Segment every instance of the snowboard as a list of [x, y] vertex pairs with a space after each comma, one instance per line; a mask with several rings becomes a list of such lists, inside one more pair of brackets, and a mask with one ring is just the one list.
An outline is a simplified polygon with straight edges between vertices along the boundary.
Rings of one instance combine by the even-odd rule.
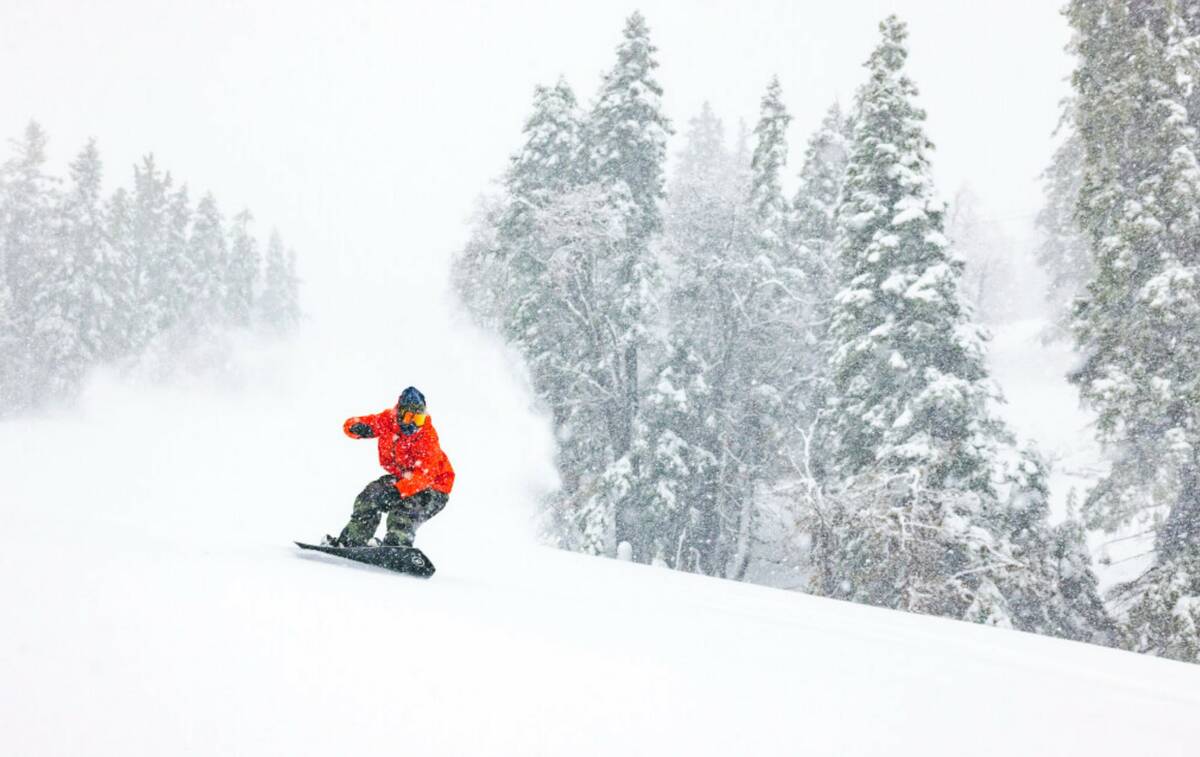
[[303, 549], [317, 551], [355, 561], [388, 569], [394, 571], [424, 578], [431, 577], [436, 570], [432, 562], [421, 550], [414, 547], [394, 546], [383, 546], [341, 547], [309, 544], [295, 541], [297, 546]]

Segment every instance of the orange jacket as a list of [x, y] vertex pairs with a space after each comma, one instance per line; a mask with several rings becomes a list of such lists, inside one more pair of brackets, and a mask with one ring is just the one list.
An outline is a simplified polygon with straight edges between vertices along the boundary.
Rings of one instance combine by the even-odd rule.
[[[352, 438], [377, 438], [379, 461], [382, 467], [397, 478], [395, 486], [402, 497], [408, 497], [429, 487], [449, 495], [456, 475], [447, 457], [440, 447], [438, 436], [430, 418], [411, 435], [400, 433], [396, 419], [397, 409], [393, 407], [376, 414], [350, 418], [345, 421], [343, 428], [346, 435]], [[351, 427], [359, 423], [366, 424], [374, 433], [370, 436], [360, 436], [351, 432]]]

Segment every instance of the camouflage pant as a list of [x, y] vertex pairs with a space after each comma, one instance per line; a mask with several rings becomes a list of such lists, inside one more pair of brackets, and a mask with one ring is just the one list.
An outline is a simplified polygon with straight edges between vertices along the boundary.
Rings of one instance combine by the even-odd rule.
[[443, 509], [448, 500], [448, 495], [433, 489], [425, 489], [407, 498], [402, 497], [394, 487], [396, 476], [385, 475], [367, 485], [355, 500], [350, 521], [341, 532], [340, 541], [344, 544], [363, 545], [375, 534], [383, 514], [387, 512], [387, 533], [383, 543], [411, 546], [418, 527]]

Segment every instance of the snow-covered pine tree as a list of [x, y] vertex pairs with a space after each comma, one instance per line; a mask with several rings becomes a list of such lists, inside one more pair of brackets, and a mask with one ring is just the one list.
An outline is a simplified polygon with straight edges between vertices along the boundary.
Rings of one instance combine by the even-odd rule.
[[224, 321], [223, 305], [226, 301], [225, 280], [224, 274], [228, 266], [228, 249], [224, 221], [212, 193], [206, 193], [197, 205], [188, 242], [188, 256], [196, 277], [193, 286], [195, 290], [194, 299], [195, 317], [209, 329], [215, 328]]
[[580, 121], [574, 93], [562, 77], [554, 87], [538, 86], [534, 92], [533, 110], [524, 127], [525, 145], [512, 159], [505, 178], [506, 206], [498, 221], [494, 249], [482, 248], [494, 259], [492, 265], [496, 272], [489, 282], [501, 292], [495, 305], [504, 333], [525, 355], [536, 389], [554, 412], [557, 426], [562, 421], [561, 406], [567, 394], [556, 375], [563, 362], [563, 351], [573, 348], [563, 343], [566, 314], [554, 304], [560, 301], [552, 280], [546, 277], [548, 260], [553, 251], [547, 248], [539, 232], [542, 215], [554, 203], [580, 186], [583, 173], [580, 137]]
[[143, 351], [169, 321], [170, 276], [168, 268], [170, 239], [170, 197], [173, 183], [171, 177], [159, 168], [153, 155], [148, 153], [139, 165], [134, 165], [134, 191], [130, 201], [127, 234], [120, 249], [121, 281], [131, 309], [124, 323], [125, 334], [132, 353], [137, 354]]
[[642, 522], [639, 527], [653, 563], [677, 569], [712, 575], [723, 575], [729, 560], [720, 545], [737, 542], [732, 538], [722, 538], [727, 526], [718, 513], [718, 464], [712, 450], [716, 448], [716, 430], [709, 421], [713, 416], [713, 398], [705, 362], [683, 338], [677, 337], [648, 387], [635, 432], [635, 452], [642, 464]]
[[813, 305], [806, 344], [814, 348], [824, 342], [828, 332], [830, 308], [837, 290], [837, 264], [834, 247], [836, 226], [835, 219], [847, 168], [852, 125], [851, 119], [843, 114], [840, 105], [835, 103], [828, 110], [818, 129], [809, 140], [799, 175], [799, 182], [792, 204], [792, 223], [791, 236], [799, 263], [805, 275], [806, 287]]
[[[683, 149], [679, 152], [668, 190], [664, 208], [665, 232], [663, 243], [663, 264], [671, 284], [672, 308], [689, 309], [695, 288], [701, 285], [705, 267], [727, 254], [749, 194], [749, 150], [742, 157], [745, 165], [738, 165], [726, 145], [723, 125], [706, 101], [699, 114], [690, 121]], [[673, 328], [686, 329], [689, 324], [675, 316], [672, 320]]]
[[498, 230], [502, 217], [507, 210], [506, 198], [498, 191], [490, 191], [479, 195], [469, 223], [470, 235], [462, 250], [455, 257], [451, 266], [451, 287], [469, 315], [481, 328], [504, 335], [502, 320], [507, 309], [505, 305], [512, 293], [507, 282], [507, 263], [501, 258], [498, 237]]
[[225, 314], [228, 323], [237, 327], [248, 327], [253, 317], [260, 265], [258, 244], [250, 229], [253, 217], [249, 210], [244, 209], [233, 218], [229, 230], [228, 252], [224, 274]]
[[1023, 630], [1075, 640], [1106, 644], [1112, 642], [1112, 624], [1099, 593], [1098, 580], [1092, 569], [1084, 528], [1072, 512], [1057, 526], [1049, 526], [1049, 471], [1043, 458], [1032, 446], [1018, 451], [1006, 474], [1007, 504], [999, 513], [999, 521], [1012, 541], [1012, 557], [1023, 565], [1024, 569], [1009, 571], [999, 581], [999, 587], [1014, 618], [1014, 626]]
[[297, 325], [298, 315], [294, 294], [295, 285], [292, 256], [285, 250], [282, 240], [277, 230], [273, 229], [269, 238], [265, 259], [262, 294], [257, 305], [258, 309], [257, 322], [269, 332], [277, 334], [286, 334]]
[[1046, 300], [1052, 309], [1052, 320], [1046, 337], [1053, 339], [1068, 337], [1075, 299], [1092, 275], [1091, 258], [1086, 239], [1079, 228], [1076, 216], [1076, 209], [1082, 183], [1083, 147], [1074, 123], [1075, 111], [1072, 99], [1064, 103], [1057, 134], [1060, 140], [1049, 165], [1042, 175], [1045, 204], [1036, 217], [1036, 224], [1042, 236], [1036, 252], [1037, 259], [1050, 277]]
[[731, 557], [726, 546], [736, 543], [736, 519], [720, 511], [718, 456], [720, 434], [711, 383], [728, 348], [723, 336], [728, 302], [722, 269], [734, 243], [744, 244], [749, 190], [749, 154], [745, 154], [745, 166], [736, 166], [725, 144], [723, 126], [706, 102], [698, 116], [690, 121], [686, 141], [671, 178], [664, 213], [663, 265], [668, 286], [663, 318], [665, 335], [660, 364], [647, 386], [636, 437], [647, 467], [644, 495], [648, 526], [654, 535], [653, 560], [678, 569], [723, 576]]
[[[158, 331], [164, 332], [175, 328], [191, 315], [197, 299], [202, 272], [196, 268], [197, 261], [192, 256], [192, 250], [189, 244], [193, 214], [187, 187], [184, 183], [169, 194], [166, 214], [164, 248], [160, 251], [162, 279], [158, 295], [159, 305], [157, 309], [163, 314]], [[186, 335], [179, 334], [175, 338], [186, 341]]]
[[838, 473], [847, 478], [880, 463], [892, 471], [917, 470], [932, 488], [954, 487], [977, 491], [990, 491], [991, 441], [1004, 435], [986, 407], [997, 397], [983, 362], [983, 333], [971, 323], [957, 292], [963, 264], [952, 255], [943, 232], [944, 206], [934, 195], [923, 111], [915, 105], [916, 88], [902, 70], [907, 57], [905, 25], [893, 16], [881, 23], [883, 39], [867, 63], [871, 78], [858, 94], [856, 124], [838, 224], [838, 249], [842, 288], [836, 297], [831, 332], [834, 343], [831, 408], [832, 448]]
[[480, 277], [474, 288], [493, 287], [499, 291], [491, 304], [474, 302], [474, 308], [493, 309], [499, 329], [524, 356], [535, 391], [550, 413], [559, 442], [557, 463], [563, 485], [548, 505], [545, 527], [549, 537], [562, 545], [593, 552], [605, 551], [612, 525], [603, 512], [581, 506], [611, 458], [606, 443], [608, 409], [597, 402], [596, 384], [609, 376], [604, 366], [605, 293], [597, 289], [615, 223], [595, 189], [582, 187], [586, 171], [581, 139], [581, 119], [572, 88], [561, 77], [553, 87], [538, 86], [534, 92], [533, 109], [524, 126], [524, 145], [513, 157], [503, 183], [506, 191], [502, 206], [489, 214], [496, 218], [494, 234], [476, 236], [473, 245], [480, 257]]
[[64, 348], [54, 359], [58, 396], [68, 396], [77, 389], [86, 370], [105, 355], [104, 340], [109, 321], [114, 317], [112, 291], [116, 284], [106, 232], [102, 194], [102, 165], [95, 141], [91, 139], [70, 165], [71, 183], [60, 199], [56, 221], [56, 238], [59, 249], [58, 298], [63, 323], [71, 334], [62, 343]]
[[787, 163], [786, 129], [790, 123], [778, 78], [771, 79], [761, 100], [759, 119], [754, 129], [755, 144], [751, 159], [747, 229], [737, 236], [720, 263], [719, 280], [713, 282], [731, 303], [717, 337], [723, 348], [711, 380], [718, 439], [718, 510], [731, 525], [731, 535], [722, 541], [728, 560], [724, 567], [725, 576], [743, 578], [751, 557], [752, 540], [758, 535], [759, 499], [765, 486], [780, 476], [783, 449], [793, 425], [802, 416], [801, 395], [796, 386], [795, 356], [802, 342], [804, 276], [796, 260], [790, 240], [790, 211], [782, 189], [782, 175]]
[[[559, 439], [558, 462], [563, 486], [549, 504], [548, 525], [561, 545], [597, 554], [616, 554], [616, 507], [637, 497], [637, 481], [628, 448], [619, 456], [613, 451], [616, 441], [629, 441], [633, 412], [624, 395], [623, 301], [615, 282], [620, 281], [621, 248], [625, 240], [622, 210], [611, 207], [609, 195], [596, 184], [587, 184], [561, 196], [537, 213], [535, 237], [546, 252], [538, 340], [544, 349], [529, 353], [535, 376], [545, 383], [541, 393], [551, 410]], [[560, 338], [556, 349], [546, 337], [552, 335]]]
[[665, 359], [648, 392], [639, 441], [650, 462], [644, 497], [659, 514], [659, 558], [668, 564], [717, 575], [743, 578], [758, 534], [759, 498], [765, 486], [780, 475], [779, 455], [794, 415], [786, 405], [799, 337], [797, 293], [803, 283], [788, 240], [789, 210], [780, 185], [787, 156], [785, 133], [789, 121], [777, 79], [772, 81], [763, 97], [753, 153], [744, 150], [745, 166], [736, 166], [724, 146], [720, 125], [707, 106], [693, 122], [668, 201], [666, 251], [671, 286], [666, 316], [669, 327]]
[[642, 388], [638, 369], [648, 340], [646, 328], [653, 316], [654, 299], [660, 272], [650, 243], [662, 230], [661, 202], [664, 198], [666, 143], [672, 129], [661, 105], [662, 90], [655, 77], [656, 62], [645, 19], [636, 11], [626, 22], [615, 65], [605, 76], [600, 92], [584, 127], [587, 180], [602, 192], [604, 206], [618, 211], [621, 223], [620, 236], [611, 240], [609, 276], [596, 282], [608, 298], [607, 323], [613, 337], [603, 353], [614, 382], [599, 389], [609, 409], [605, 424], [613, 462], [586, 507], [612, 511], [602, 518], [613, 526], [606, 553], [625, 540], [635, 545], [635, 559], [649, 560], [647, 541], [637, 530], [643, 519], [636, 493], [641, 490], [639, 462], [631, 453]]
[[135, 340], [141, 329], [137, 322], [139, 315], [136, 297], [136, 276], [133, 215], [133, 199], [124, 187], [115, 190], [108, 200], [105, 213], [106, 229], [110, 255], [110, 277], [111, 287], [108, 292], [112, 302], [111, 316], [105, 324], [101, 341], [103, 347], [101, 361], [117, 360], [133, 354], [137, 348]]
[[19, 410], [22, 397], [20, 393], [20, 379], [18, 357], [21, 353], [22, 343], [18, 319], [12, 294], [2, 270], [0, 270], [0, 419]]
[[[798, 266], [803, 276], [802, 296], [805, 304], [800, 315], [801, 341], [794, 350], [799, 402], [805, 410], [798, 419], [798, 427], [807, 430], [813, 428], [824, 405], [829, 381], [829, 334], [834, 298], [838, 290], [838, 266], [835, 247], [836, 215], [848, 164], [852, 122], [836, 102], [831, 106], [807, 145], [791, 210], [791, 241]], [[802, 453], [815, 476], [822, 476], [824, 455], [810, 447]]]
[[983, 334], [972, 322], [957, 293], [963, 264], [951, 254], [943, 229], [944, 205], [935, 199], [923, 111], [915, 105], [916, 88], [905, 73], [907, 27], [893, 15], [880, 24], [883, 39], [866, 64], [871, 76], [858, 94], [850, 161], [837, 223], [837, 245], [842, 288], [835, 301], [831, 331], [833, 346], [831, 391], [828, 402], [832, 471], [841, 479], [815, 529], [822, 567], [813, 589], [868, 603], [1001, 625], [1019, 624], [1004, 590], [1015, 574], [1025, 572], [1024, 580], [1039, 580], [1017, 556], [997, 487], [1000, 450], [1010, 437], [991, 410], [997, 396], [984, 363]]
[[[1193, 39], [1200, 38], [1200, 3], [1192, 2], [1181, 2], [1181, 9], [1185, 23], [1186, 35]], [[1191, 90], [1191, 96], [1188, 103], [1189, 122], [1197, 134], [1197, 140], [1200, 141], [1200, 86], [1193, 84]]]
[[1076, 306], [1074, 332], [1086, 359], [1072, 377], [1085, 401], [1097, 411], [1100, 436], [1114, 455], [1109, 472], [1088, 496], [1083, 506], [1091, 524], [1112, 530], [1135, 524], [1155, 532], [1153, 562], [1143, 575], [1116, 590], [1112, 606], [1124, 644], [1135, 650], [1200, 662], [1200, 339], [1200, 180], [1196, 131], [1189, 121], [1188, 105], [1199, 74], [1197, 39], [1188, 35], [1182, 2], [1153, 0], [1131, 4], [1118, 0], [1073, 1], [1068, 8], [1079, 61], [1073, 80], [1076, 89], [1079, 132], [1084, 151], [1084, 173], [1077, 218], [1089, 241], [1096, 272]]
[[546, 291], [540, 277], [545, 269], [545, 252], [536, 241], [536, 216], [558, 197], [579, 185], [583, 176], [580, 137], [580, 119], [574, 93], [561, 76], [555, 85], [535, 87], [532, 110], [523, 127], [524, 145], [512, 156], [503, 180], [504, 196], [481, 198], [471, 240], [455, 263], [455, 281], [459, 296], [477, 320], [536, 354], [542, 349], [532, 342], [543, 342], [545, 319], [539, 318], [538, 298]]
[[771, 79], [760, 102], [760, 116], [754, 131], [756, 142], [751, 161], [750, 207], [755, 219], [755, 245], [764, 258], [758, 264], [772, 266], [766, 271], [769, 281], [779, 274], [777, 269], [788, 264], [790, 257], [788, 205], [782, 190], [782, 174], [786, 166], [788, 157], [786, 133], [791, 120], [782, 99], [782, 89], [777, 76]]
[[0, 199], [0, 257], [11, 303], [10, 319], [15, 322], [15, 333], [8, 341], [16, 345], [5, 361], [4, 378], [10, 403], [6, 410], [17, 411], [34, 406], [44, 398], [52, 365], [42, 353], [43, 346], [57, 352], [62, 335], [54, 277], [62, 272], [57, 260], [54, 223], [57, 189], [55, 180], [45, 173], [47, 135], [36, 122], [30, 122], [20, 139], [11, 141], [14, 155], [3, 165], [3, 195]]
[[283, 324], [287, 332], [294, 331], [299, 325], [303, 317], [303, 313], [300, 302], [300, 291], [301, 279], [299, 273], [297, 251], [293, 248], [288, 246], [284, 263], [284, 285]]

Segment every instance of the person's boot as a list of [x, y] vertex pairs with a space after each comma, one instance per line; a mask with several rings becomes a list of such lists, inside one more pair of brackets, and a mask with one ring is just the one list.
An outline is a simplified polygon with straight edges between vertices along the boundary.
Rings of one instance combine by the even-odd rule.
[[321, 546], [334, 547], [340, 547], [344, 546], [341, 542], [340, 538], [326, 534], [320, 544]]
[[413, 534], [406, 532], [388, 532], [382, 542], [384, 546], [394, 546], [413, 547]]

